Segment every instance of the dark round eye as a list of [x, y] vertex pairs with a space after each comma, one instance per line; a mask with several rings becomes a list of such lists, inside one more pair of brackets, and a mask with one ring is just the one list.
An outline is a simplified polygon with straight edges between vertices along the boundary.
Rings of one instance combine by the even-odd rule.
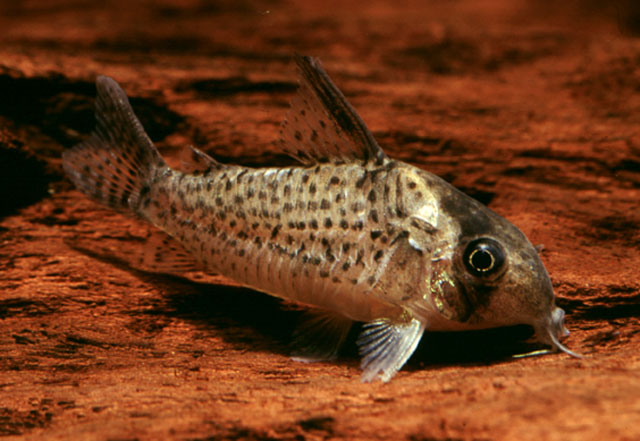
[[480, 238], [472, 241], [468, 244], [463, 255], [463, 259], [465, 266], [470, 273], [478, 277], [483, 277], [492, 275], [499, 271], [504, 265], [506, 257], [502, 246], [495, 240], [487, 238]]

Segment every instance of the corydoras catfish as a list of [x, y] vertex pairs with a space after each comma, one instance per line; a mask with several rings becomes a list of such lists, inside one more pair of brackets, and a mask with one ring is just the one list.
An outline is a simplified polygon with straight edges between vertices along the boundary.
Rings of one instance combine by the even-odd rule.
[[354, 321], [366, 322], [357, 341], [362, 356], [363, 380], [389, 380], [411, 356], [425, 331], [472, 330], [520, 324], [532, 325], [540, 342], [573, 355], [558, 339], [567, 334], [563, 310], [555, 306], [552, 284], [535, 248], [520, 230], [500, 216], [431, 173], [388, 157], [350, 104], [315, 58], [296, 56], [300, 85], [281, 130], [281, 149], [299, 162], [296, 166], [256, 168], [222, 164], [191, 146], [189, 166], [180, 172], [167, 166], [134, 114], [124, 92], [113, 79], [102, 76], [97, 79], [96, 127], [90, 138], [64, 153], [63, 167], [79, 189], [97, 201], [150, 222], [168, 234], [156, 247], [155, 257], [161, 267], [171, 266], [173, 252], [178, 266], [199, 268], [224, 275], [244, 285], [309, 309], [295, 337], [300, 358], [308, 360], [330, 359], [337, 353]]

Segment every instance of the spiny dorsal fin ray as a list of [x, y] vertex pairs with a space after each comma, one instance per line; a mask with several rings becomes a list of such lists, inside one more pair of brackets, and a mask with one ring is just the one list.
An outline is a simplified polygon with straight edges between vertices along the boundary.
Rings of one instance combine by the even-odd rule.
[[189, 146], [181, 151], [181, 165], [180, 169], [185, 173], [192, 174], [201, 173], [205, 173], [211, 170], [216, 170], [224, 167], [223, 165], [209, 155], [193, 146]]
[[296, 55], [296, 62], [298, 66], [300, 86], [297, 93], [291, 102], [291, 107], [281, 129], [281, 142], [286, 153], [304, 164], [313, 164], [319, 162], [343, 163], [357, 161], [374, 162], [380, 166], [387, 157], [355, 110], [325, 72], [318, 60], [311, 57]]

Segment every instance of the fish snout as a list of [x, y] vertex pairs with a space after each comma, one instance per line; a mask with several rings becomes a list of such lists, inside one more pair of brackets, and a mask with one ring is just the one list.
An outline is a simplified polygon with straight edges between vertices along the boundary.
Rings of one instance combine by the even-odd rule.
[[583, 356], [570, 350], [561, 343], [560, 344], [559, 338], [567, 337], [570, 333], [564, 324], [565, 313], [564, 310], [558, 307], [554, 307], [554, 308], [546, 319], [534, 326], [538, 339], [542, 343], [551, 345], [554, 352], [561, 351], [577, 358], [584, 358]]

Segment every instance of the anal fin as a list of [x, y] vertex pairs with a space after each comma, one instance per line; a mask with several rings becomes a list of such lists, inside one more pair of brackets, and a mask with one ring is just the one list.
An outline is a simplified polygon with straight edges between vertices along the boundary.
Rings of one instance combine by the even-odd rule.
[[134, 267], [147, 271], [152, 272], [172, 274], [203, 270], [203, 266], [175, 239], [169, 235], [161, 231], [154, 231], [147, 237], [144, 247], [137, 259], [131, 262]]
[[425, 330], [425, 325], [418, 320], [412, 319], [407, 322], [395, 323], [391, 320], [383, 318], [364, 325], [363, 330], [357, 341], [362, 359], [361, 366], [363, 370], [362, 381], [369, 382], [379, 377], [384, 382], [389, 381], [393, 376], [406, 362], [414, 352]]
[[314, 362], [334, 359], [337, 355], [338, 351], [343, 344], [352, 325], [352, 320], [333, 312], [318, 309], [305, 311], [299, 320], [298, 326], [294, 332], [292, 344], [292, 359], [304, 362]]
[[67, 244], [73, 248], [86, 253], [102, 260], [108, 261], [134, 269], [146, 272], [179, 275], [194, 271], [202, 271], [203, 268], [191, 254], [187, 252], [179, 242], [164, 232], [157, 230], [152, 232], [145, 238], [135, 238], [129, 246], [124, 244], [122, 239], [106, 238], [75, 238], [66, 240]]

